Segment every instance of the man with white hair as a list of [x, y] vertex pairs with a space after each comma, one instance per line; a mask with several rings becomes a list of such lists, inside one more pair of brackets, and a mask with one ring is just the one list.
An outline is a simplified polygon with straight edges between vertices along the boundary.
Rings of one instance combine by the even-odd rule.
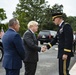
[[38, 31], [38, 23], [35, 21], [30, 21], [28, 24], [28, 30], [24, 33], [23, 38], [24, 45], [25, 51], [25, 57], [24, 61], [25, 69], [25, 75], [35, 75], [37, 65], [38, 59], [38, 52], [42, 51], [43, 53], [46, 49], [46, 47], [44, 46], [40, 47], [38, 46], [38, 42], [36, 38], [35, 33], [36, 32]]

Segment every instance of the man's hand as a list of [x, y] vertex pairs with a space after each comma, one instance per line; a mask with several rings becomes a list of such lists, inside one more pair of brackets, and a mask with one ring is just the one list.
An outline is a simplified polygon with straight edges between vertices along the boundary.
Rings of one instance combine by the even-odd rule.
[[42, 52], [46, 51], [47, 47], [46, 46], [42, 46], [41, 49]]
[[64, 60], [66, 60], [68, 56], [65, 54], [62, 56], [63, 61]]

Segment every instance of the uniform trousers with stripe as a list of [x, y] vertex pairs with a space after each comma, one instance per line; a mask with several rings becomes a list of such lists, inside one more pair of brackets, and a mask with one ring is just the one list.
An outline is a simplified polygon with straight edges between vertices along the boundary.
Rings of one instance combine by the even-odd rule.
[[69, 72], [68, 68], [69, 68], [70, 63], [70, 59], [72, 58], [68, 57], [67, 60], [62, 60], [64, 59], [59, 58], [59, 75], [70, 75]]

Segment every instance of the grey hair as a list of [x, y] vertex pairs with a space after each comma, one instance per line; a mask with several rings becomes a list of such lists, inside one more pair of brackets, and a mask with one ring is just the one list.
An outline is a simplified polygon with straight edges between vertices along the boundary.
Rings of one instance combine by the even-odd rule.
[[28, 29], [33, 26], [36, 25], [38, 25], [38, 22], [34, 21], [30, 21], [27, 26], [28, 28]]
[[9, 22], [8, 26], [13, 26], [13, 25], [18, 23], [17, 19], [15, 18], [11, 18], [13, 19], [9, 20]]

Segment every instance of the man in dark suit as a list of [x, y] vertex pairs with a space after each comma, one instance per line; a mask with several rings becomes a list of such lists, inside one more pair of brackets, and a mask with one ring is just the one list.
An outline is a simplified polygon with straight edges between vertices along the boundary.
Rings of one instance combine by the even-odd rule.
[[38, 59], [38, 51], [39, 53], [42, 49], [43, 53], [46, 49], [46, 47], [44, 46], [40, 47], [38, 46], [38, 42], [36, 38], [35, 33], [38, 29], [38, 23], [35, 21], [30, 21], [28, 24], [28, 30], [24, 33], [23, 38], [24, 45], [25, 49], [25, 57], [24, 61], [25, 69], [25, 75], [35, 75], [37, 65]]
[[52, 16], [53, 21], [55, 24], [56, 25], [60, 26], [59, 27], [59, 29], [58, 29], [56, 37], [52, 40], [50, 44], [47, 45], [47, 47], [48, 49], [54, 45], [54, 43], [55, 45], [57, 41], [58, 43], [58, 51], [59, 65], [59, 75], [70, 75], [69, 72], [68, 67], [69, 69], [70, 60], [73, 55], [72, 49], [73, 39], [73, 33], [71, 25], [70, 25], [67, 23], [65, 23], [62, 17], [63, 14], [61, 13], [54, 13]]
[[21, 38], [19, 34], [16, 32], [19, 31], [19, 26], [20, 28], [19, 21], [16, 19], [14, 18], [9, 21], [9, 26], [8, 24], [9, 28], [5, 33], [2, 39], [4, 53], [3, 60], [3, 67], [5, 68], [6, 74], [7, 75], [19, 75], [20, 69], [22, 66], [22, 60], [23, 60], [25, 56], [25, 52], [23, 47]]

